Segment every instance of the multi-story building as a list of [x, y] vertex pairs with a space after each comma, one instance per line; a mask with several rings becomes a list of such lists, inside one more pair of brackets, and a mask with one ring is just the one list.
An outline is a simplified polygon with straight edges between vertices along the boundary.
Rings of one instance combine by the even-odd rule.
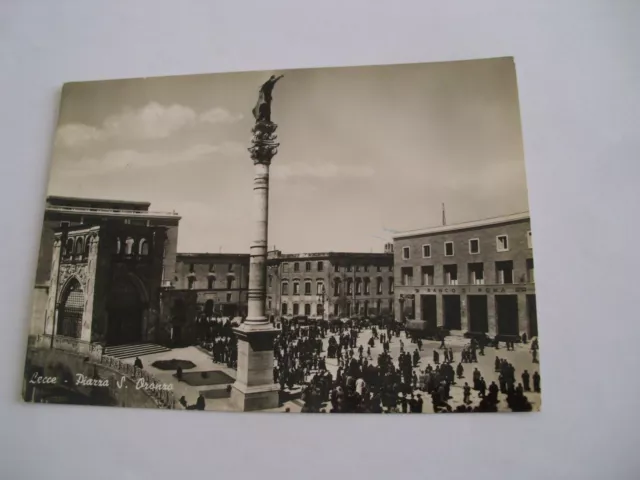
[[431, 328], [440, 327], [453, 331], [486, 333], [492, 336], [510, 336], [525, 333], [531, 336], [538, 335], [533, 252], [529, 213], [519, 213], [506, 216], [400, 233], [394, 236], [395, 264], [395, 299], [397, 316], [400, 321], [410, 318], [426, 321]]
[[150, 203], [50, 196], [47, 200], [44, 217], [32, 310], [31, 335], [54, 335], [77, 342], [111, 345], [140, 342], [166, 342], [172, 326], [164, 325], [160, 308], [163, 284], [168, 285], [174, 273], [179, 217], [175, 212], [167, 213], [149, 211]]
[[174, 289], [171, 293], [170, 298], [173, 303], [184, 297], [192, 297], [195, 293], [196, 313], [208, 316], [218, 316], [233, 317], [246, 315], [248, 300], [247, 296], [249, 264], [250, 258], [248, 254], [204, 253], [177, 253], [176, 272], [173, 281]]
[[272, 317], [305, 315], [309, 317], [324, 318], [357, 315], [369, 316], [383, 314], [390, 314], [393, 310], [393, 259], [392, 246], [388, 244], [385, 253], [357, 253], [333, 252], [298, 254], [284, 254], [276, 250], [268, 253], [267, 287], [267, 312]]

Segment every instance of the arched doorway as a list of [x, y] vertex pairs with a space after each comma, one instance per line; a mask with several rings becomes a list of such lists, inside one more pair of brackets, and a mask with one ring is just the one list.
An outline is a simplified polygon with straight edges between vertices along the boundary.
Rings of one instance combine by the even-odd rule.
[[120, 277], [115, 280], [111, 286], [107, 309], [108, 313], [107, 342], [108, 345], [116, 345], [140, 342], [142, 340], [143, 314], [144, 306], [140, 297], [140, 293], [132, 280], [126, 277]]
[[82, 322], [84, 310], [84, 294], [81, 286], [77, 279], [73, 278], [69, 283], [67, 287], [63, 293], [58, 315], [59, 315], [57, 335], [60, 335], [75, 338], [81, 338]]

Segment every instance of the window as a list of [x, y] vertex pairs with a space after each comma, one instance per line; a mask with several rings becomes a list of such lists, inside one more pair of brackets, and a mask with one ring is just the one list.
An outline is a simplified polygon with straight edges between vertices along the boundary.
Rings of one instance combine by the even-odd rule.
[[376, 280], [376, 293], [379, 295], [381, 295], [383, 290], [383, 279], [380, 277], [379, 276]]
[[362, 293], [362, 281], [359, 277], [357, 280], [356, 278], [356, 295], [361, 295]]
[[484, 274], [483, 263], [469, 263], [468, 265], [469, 279], [469, 283], [475, 285], [482, 285], [485, 283], [484, 278]]
[[340, 266], [338, 264], [334, 264], [334, 272], [339, 272], [340, 270]]
[[402, 248], [402, 258], [405, 259], [405, 260], [410, 258], [410, 247], [407, 246]]
[[334, 315], [337, 316], [339, 315], [339, 306], [336, 302], [334, 305]]
[[233, 264], [229, 264], [228, 267], [228, 272], [231, 272], [229, 273], [233, 272], [234, 268], [234, 265]]
[[368, 301], [364, 301], [363, 308], [363, 315], [367, 316], [368, 314], [369, 309], [369, 305]]
[[476, 254], [480, 253], [480, 250], [479, 239], [475, 238], [469, 240], [469, 253], [472, 254]]
[[422, 246], [422, 254], [423, 258], [430, 258], [431, 256], [431, 245], [427, 244]]
[[68, 221], [61, 221], [60, 223], [60, 227], [64, 229], [69, 228], [70, 224], [70, 222]]
[[295, 272], [299, 272], [300, 268], [300, 266], [298, 262], [295, 262], [294, 265], [293, 271]]
[[370, 295], [370, 280], [371, 279], [368, 278], [364, 279], [364, 295]]
[[311, 305], [309, 304], [304, 304], [304, 315], [309, 316], [311, 315]]
[[311, 262], [305, 262], [305, 272], [310, 272], [311, 270]]
[[227, 303], [231, 303], [232, 301], [232, 295], [231, 293], [227, 293], [226, 297], [226, 301]]
[[351, 279], [347, 279], [347, 294], [350, 295], [353, 293], [353, 280]]
[[401, 270], [401, 284], [404, 286], [409, 286], [413, 284], [413, 268], [411, 267], [402, 267]]
[[322, 317], [324, 316], [324, 305], [323, 305], [319, 303], [319, 304], [316, 305], [316, 311], [317, 316]]
[[75, 250], [75, 254], [77, 255], [81, 255], [83, 254], [84, 246], [82, 237], [78, 237], [76, 241]]
[[149, 255], [149, 246], [148, 242], [144, 239], [142, 239], [140, 243], [139, 250], [139, 254], [143, 256], [145, 256]]
[[382, 272], [382, 268], [381, 266], [377, 266], [376, 269], [377, 272]]
[[294, 281], [293, 284], [293, 295], [299, 295], [300, 293], [300, 285], [299, 281]]
[[434, 283], [434, 266], [422, 266], [421, 269], [421, 275], [422, 285], [433, 285]]
[[532, 258], [526, 260], [527, 274], [527, 279], [529, 283], [535, 283], [534, 266], [534, 262]]
[[318, 261], [317, 264], [317, 269], [320, 273], [321, 272], [324, 270], [324, 265], [323, 261]]
[[376, 314], [380, 314], [381, 312], [381, 300], [377, 300], [376, 303]]
[[346, 270], [347, 272], [351, 272], [352, 270], [352, 265], [347, 265]]
[[355, 267], [355, 271], [358, 272], [360, 272], [360, 267], [361, 269], [360, 265], [356, 265]]
[[209, 277], [208, 280], [208, 289], [213, 289], [214, 287], [215, 277]]
[[340, 279], [335, 279], [334, 284], [334, 296], [339, 296], [341, 293], [341, 283]]
[[195, 280], [196, 279], [192, 277], [188, 277], [188, 289], [190, 290], [194, 289]]
[[195, 265], [193, 264], [189, 264], [189, 271], [190, 273], [194, 273]]
[[214, 273], [215, 273], [215, 264], [209, 264], [209, 272]]
[[508, 237], [507, 235], [500, 235], [496, 237], [497, 243], [497, 251], [500, 252], [508, 251], [509, 250]]
[[230, 276], [228, 276], [227, 279], [227, 289], [233, 289], [234, 287], [234, 277]]
[[324, 292], [324, 285], [322, 281], [318, 281], [317, 283], [317, 287], [316, 292], [317, 290], [317, 295], [322, 295]]
[[458, 283], [457, 269], [457, 265], [453, 264], [453, 265], [443, 265], [444, 275], [444, 283], [447, 285], [457, 285]]
[[394, 285], [393, 280], [394, 282], [393, 278], [389, 278], [388, 281], [388, 292], [389, 294], [393, 294], [394, 290]]
[[305, 281], [304, 284], [304, 294], [307, 295], [311, 295], [312, 285], [311, 281]]
[[282, 315], [287, 315], [288, 313], [288, 304], [286, 303], [282, 303], [281, 310]]
[[282, 264], [283, 272], [285, 272], [285, 273], [289, 271], [289, 264], [286, 262]]
[[272, 288], [272, 281], [273, 279], [272, 275], [268, 275], [268, 288]]
[[135, 242], [134, 238], [128, 237], [125, 242], [125, 254], [128, 255], [132, 255]]
[[[121, 241], [119, 237], [116, 240], [116, 254], [120, 254], [121, 252]], [[65, 247], [65, 256], [69, 250], [67, 247]], [[68, 240], [67, 243], [68, 246], [69, 242], [70, 241], [72, 245], [73, 243], [73, 241], [72, 240]]]
[[496, 282], [499, 284], [513, 284], [513, 261], [502, 261], [500, 262], [496, 262]]
[[530, 249], [532, 249], [532, 233], [533, 232], [529, 231], [527, 233], [527, 247]]
[[281, 289], [281, 294], [284, 295], [288, 295], [288, 282], [282, 282]]
[[299, 313], [299, 304], [297, 303], [293, 303], [293, 315], [298, 315]]
[[367, 265], [366, 264], [363, 268], [364, 272], [369, 272], [369, 266]]
[[454, 246], [453, 242], [449, 241], [450, 242], [445, 242], [444, 246], [445, 248], [445, 256], [453, 256], [454, 254]]

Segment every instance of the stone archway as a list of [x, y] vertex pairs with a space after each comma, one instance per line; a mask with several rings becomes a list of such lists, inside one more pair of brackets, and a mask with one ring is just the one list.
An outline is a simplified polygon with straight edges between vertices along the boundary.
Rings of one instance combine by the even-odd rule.
[[143, 340], [143, 319], [145, 307], [145, 303], [143, 295], [139, 287], [131, 276], [122, 276], [115, 279], [111, 286], [107, 306], [108, 315], [107, 336], [107, 345], [116, 345], [137, 343]]
[[80, 338], [81, 336], [85, 301], [84, 295], [81, 284], [76, 278], [72, 278], [68, 283], [62, 295], [59, 310], [58, 326], [56, 334], [74, 338]]

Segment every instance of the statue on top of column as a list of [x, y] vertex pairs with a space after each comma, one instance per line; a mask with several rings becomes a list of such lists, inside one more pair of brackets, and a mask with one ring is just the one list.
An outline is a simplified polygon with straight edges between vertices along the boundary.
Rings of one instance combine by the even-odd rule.
[[252, 111], [254, 117], [257, 123], [271, 123], [271, 112], [272, 92], [275, 85], [284, 75], [277, 76], [273, 75], [260, 87], [258, 100]]

